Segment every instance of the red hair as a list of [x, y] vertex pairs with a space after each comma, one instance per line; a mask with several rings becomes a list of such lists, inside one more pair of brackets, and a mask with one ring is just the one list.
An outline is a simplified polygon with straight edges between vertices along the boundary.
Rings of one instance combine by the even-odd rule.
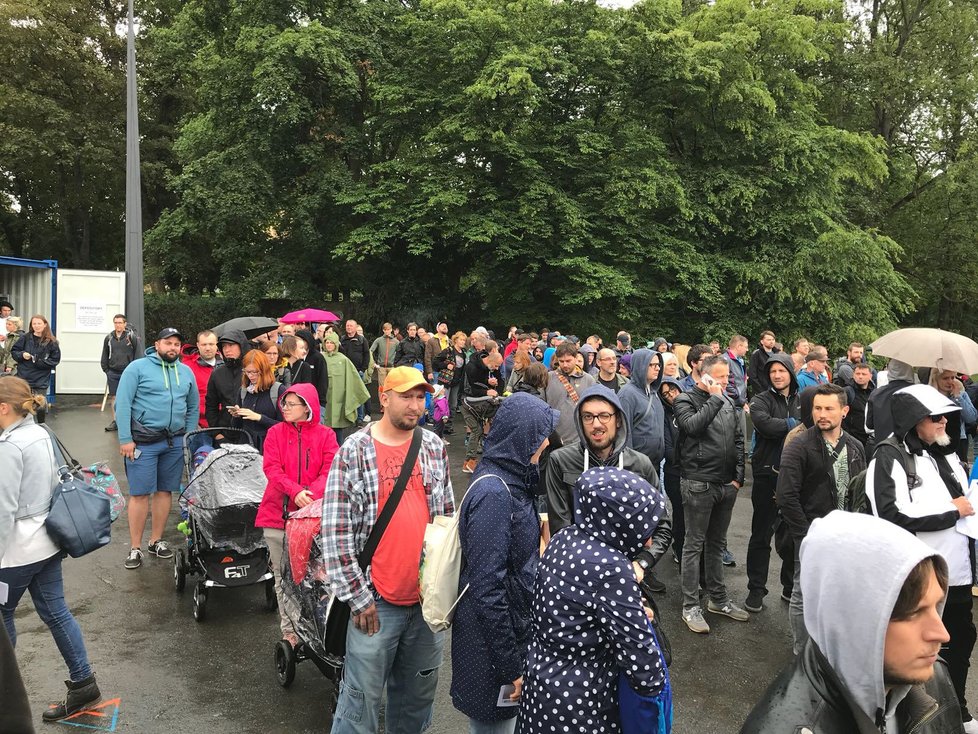
[[263, 352], [256, 349], [252, 349], [243, 356], [242, 363], [242, 386], [247, 387], [250, 383], [249, 378], [244, 374], [244, 370], [251, 368], [259, 370], [259, 376], [256, 384], [258, 391], [265, 391], [269, 390], [275, 381], [274, 375], [268, 360]]

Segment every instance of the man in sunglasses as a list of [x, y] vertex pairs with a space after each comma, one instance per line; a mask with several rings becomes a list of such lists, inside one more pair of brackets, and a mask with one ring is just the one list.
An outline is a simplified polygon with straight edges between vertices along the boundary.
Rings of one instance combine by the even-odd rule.
[[967, 709], [965, 691], [970, 658], [976, 640], [971, 589], [975, 579], [975, 540], [957, 529], [959, 520], [976, 513], [967, 496], [968, 478], [955, 453], [961, 408], [933, 387], [920, 384], [900, 389], [892, 396], [893, 438], [878, 444], [866, 474], [866, 494], [876, 515], [915, 534], [944, 558], [948, 565], [948, 592], [942, 618], [951, 639], [940, 650], [957, 693], [965, 732], [978, 732], [978, 725]]
[[[645, 454], [628, 447], [628, 425], [616, 393], [607, 387], [596, 385], [583, 390], [577, 407], [575, 425], [579, 441], [567, 444], [551, 452], [544, 475], [549, 513], [549, 526], [552, 534], [574, 522], [573, 489], [580, 475], [590, 467], [611, 466], [637, 473], [654, 487], [659, 485], [657, 468]], [[650, 591], [665, 591], [665, 586], [653, 576], [651, 570], [668, 548], [672, 538], [672, 526], [669, 518], [662, 518], [653, 535], [651, 548], [641, 550], [633, 560], [644, 572], [643, 586]]]

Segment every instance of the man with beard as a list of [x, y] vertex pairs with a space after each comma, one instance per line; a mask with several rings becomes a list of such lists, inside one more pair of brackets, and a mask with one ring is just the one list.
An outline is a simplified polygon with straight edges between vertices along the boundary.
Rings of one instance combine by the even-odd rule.
[[[573, 414], [578, 440], [551, 452], [544, 475], [549, 514], [549, 527], [552, 534], [574, 522], [573, 489], [580, 475], [592, 467], [611, 466], [633, 472], [645, 479], [653, 488], [658, 487], [658, 472], [646, 455], [628, 447], [628, 427], [617, 395], [605, 386], [595, 385], [583, 391]], [[670, 519], [663, 518], [652, 537], [652, 547], [640, 551], [633, 560], [644, 570], [643, 587], [650, 591], [664, 591], [666, 586], [654, 577], [651, 570], [668, 548], [672, 537]]]
[[[434, 432], [418, 429], [418, 422], [425, 410], [425, 393], [434, 392], [420, 371], [410, 367], [396, 367], [389, 372], [380, 399], [384, 409], [382, 418], [346, 439], [333, 461], [323, 500], [322, 530], [324, 562], [337, 602], [349, 604], [351, 612], [342, 685], [331, 730], [333, 734], [364, 734], [377, 732], [382, 695], [386, 686], [388, 725], [396, 721], [397, 731], [422, 732], [431, 718], [446, 633], [432, 632], [423, 619], [418, 592], [419, 563], [426, 525], [432, 517], [455, 513], [446, 446]], [[404, 490], [365, 571], [358, 561], [408, 459], [416, 455]]]
[[580, 399], [580, 394], [596, 383], [594, 378], [581, 370], [577, 363], [578, 349], [576, 345], [564, 342], [556, 348], [557, 368], [549, 373], [549, 380], [544, 392], [544, 400], [553, 408], [561, 412], [556, 431], [562, 443], [567, 444], [577, 440], [578, 434], [576, 426], [575, 410]]
[[121, 454], [125, 459], [125, 468], [130, 490], [128, 513], [131, 548], [125, 562], [126, 569], [137, 569], [142, 563], [141, 543], [147, 517], [152, 509], [152, 525], [148, 552], [160, 558], [171, 558], [173, 554], [163, 537], [171, 505], [171, 493], [179, 490], [183, 469], [183, 435], [197, 427], [199, 397], [194, 377], [189, 367], [179, 362], [182, 338], [177, 328], [166, 328], [158, 333], [154, 347], [146, 350], [146, 356], [129, 364], [122, 374], [117, 392], [116, 413]]
[[[763, 370], [763, 382], [768, 388], [756, 392], [749, 404], [756, 438], [755, 447], [751, 457], [753, 476], [751, 498], [753, 511], [751, 531], [747, 554], [748, 595], [744, 607], [751, 613], [762, 612], [764, 597], [768, 594], [767, 583], [770, 560], [771, 544], [777, 512], [775, 496], [783, 443], [789, 431], [800, 423], [800, 407], [797, 382], [790, 357], [781, 353], [770, 354]], [[791, 590], [793, 582], [793, 558], [789, 556], [782, 564], [780, 578], [783, 590]]]
[[812, 407], [813, 425], [783, 449], [777, 483], [776, 500], [795, 547], [795, 571], [789, 613], [793, 636], [795, 654], [800, 653], [807, 639], [798, 553], [813, 521], [827, 515], [834, 510], [851, 510], [851, 499], [848, 495], [848, 482], [866, 467], [864, 451], [858, 440], [842, 430], [842, 422], [848, 410], [846, 392], [838, 385], [824, 384], [814, 388]]
[[237, 405], [240, 399], [239, 395], [242, 384], [241, 359], [252, 348], [245, 335], [241, 330], [228, 330], [218, 340], [218, 346], [224, 362], [215, 367], [211, 374], [208, 382], [205, 400], [205, 417], [210, 428], [231, 427], [233, 419], [227, 408]]
[[948, 592], [942, 618], [951, 638], [941, 650], [958, 697], [965, 733], [978, 732], [978, 725], [967, 709], [965, 692], [970, 659], [976, 640], [971, 589], [975, 571], [974, 561], [975, 541], [956, 529], [959, 519], [976, 514], [972, 504], [965, 496], [968, 486], [967, 475], [954, 453], [956, 443], [946, 426], [959, 421], [962, 408], [932, 386], [917, 384], [898, 390], [892, 397], [893, 437], [878, 443], [866, 476], [866, 494], [876, 515], [914, 534], [946, 560], [948, 567]]

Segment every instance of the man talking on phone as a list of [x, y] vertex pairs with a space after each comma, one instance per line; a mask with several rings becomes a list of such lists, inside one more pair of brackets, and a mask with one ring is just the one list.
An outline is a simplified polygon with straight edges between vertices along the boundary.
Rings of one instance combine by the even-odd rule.
[[702, 583], [709, 595], [707, 611], [739, 621], [748, 621], [749, 614], [730, 599], [723, 581], [722, 555], [736, 497], [744, 481], [744, 436], [742, 424], [731, 400], [725, 394], [730, 368], [724, 355], [705, 356], [700, 366], [700, 377], [693, 389], [676, 397], [673, 408], [675, 420], [679, 429], [680, 485], [686, 529], [681, 562], [681, 577], [683, 596], [683, 620], [691, 631], [702, 634], [711, 631], [700, 605], [700, 554], [704, 556], [705, 578]]
[[182, 342], [181, 334], [174, 328], [165, 328], [158, 333], [154, 346], [147, 349], [145, 357], [131, 362], [122, 373], [117, 391], [116, 414], [121, 454], [124, 458], [130, 494], [128, 509], [131, 548], [125, 562], [126, 569], [138, 569], [142, 564], [141, 542], [147, 518], [152, 511], [152, 524], [148, 552], [161, 559], [172, 558], [173, 552], [162, 537], [171, 506], [171, 493], [179, 489], [183, 468], [183, 436], [197, 427], [199, 415], [199, 395], [193, 372], [179, 360]]

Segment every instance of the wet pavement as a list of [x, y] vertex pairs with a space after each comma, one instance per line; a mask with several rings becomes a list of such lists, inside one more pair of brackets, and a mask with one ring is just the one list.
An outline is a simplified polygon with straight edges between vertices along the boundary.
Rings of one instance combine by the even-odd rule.
[[[98, 715], [77, 721], [84, 729], [152, 734], [196, 732], [211, 734], [328, 732], [330, 719], [327, 704], [331, 685], [310, 661], [299, 665], [292, 687], [283, 690], [276, 682], [273, 653], [278, 637], [277, 614], [265, 611], [262, 587], [211, 591], [204, 623], [195, 622], [191, 613], [191, 583], [181, 595], [174, 591], [171, 562], [147, 557], [142, 568], [131, 572], [122, 566], [129, 547], [125, 514], [114, 524], [112, 544], [86, 557], [65, 560], [66, 597], [81, 626], [106, 704]], [[791, 634], [777, 579], [778, 559], [772, 565], [766, 609], [745, 623], [707, 614], [713, 632], [695, 636], [681, 623], [678, 567], [668, 553], [656, 571], [669, 589], [658, 598], [664, 625], [673, 645], [672, 680], [677, 734], [735, 733], [755, 702], [790, 657]], [[17, 613], [18, 656], [39, 728], [41, 710], [64, 695], [65, 667], [52, 638], [26, 597]], [[86, 464], [106, 458], [121, 481], [124, 477], [115, 434], [103, 432], [110, 419], [95, 407], [59, 408], [48, 421], [77, 459]], [[725, 571], [732, 597], [740, 604], [746, 594], [745, 558], [751, 515], [749, 484], [736, 504], [727, 544], [739, 563]], [[452, 707], [449, 691], [451, 668], [447, 644], [431, 734], [457, 734], [467, 731], [466, 719]], [[456, 433], [449, 448], [456, 497], [461, 499], [468, 477], [460, 472], [464, 456], [463, 435]], [[182, 538], [173, 513], [166, 536], [176, 547]], [[67, 723], [44, 725], [43, 731], [69, 731]], [[974, 676], [969, 683], [970, 699], [978, 700]]]

